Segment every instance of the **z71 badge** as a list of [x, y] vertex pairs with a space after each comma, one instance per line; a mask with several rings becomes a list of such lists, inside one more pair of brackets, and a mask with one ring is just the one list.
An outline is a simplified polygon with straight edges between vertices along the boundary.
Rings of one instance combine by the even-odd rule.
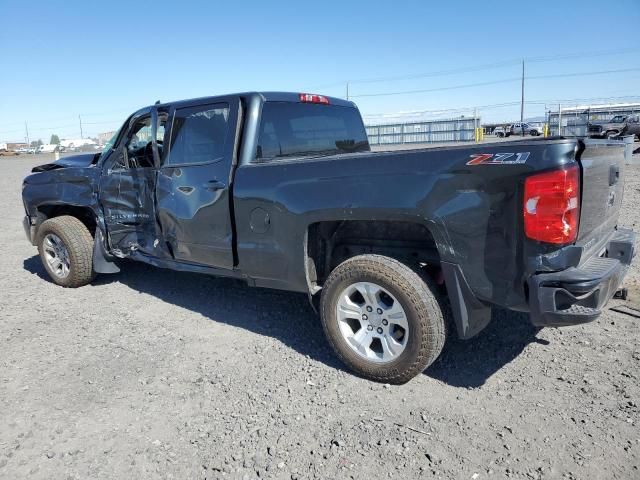
[[506, 153], [484, 154], [477, 154], [471, 155], [471, 160], [466, 163], [466, 165], [483, 165], [506, 164], [521, 164], [525, 163], [531, 152], [519, 152], [517, 153]]

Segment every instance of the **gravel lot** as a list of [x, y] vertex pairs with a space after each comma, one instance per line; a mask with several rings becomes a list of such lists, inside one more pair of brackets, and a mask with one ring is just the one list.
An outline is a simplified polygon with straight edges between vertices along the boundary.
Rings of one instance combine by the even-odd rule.
[[[71, 291], [49, 282], [35, 250], [23, 237], [20, 183], [31, 167], [48, 159], [43, 156], [1, 157], [0, 243], [5, 251], [0, 273], [0, 478], [64, 479], [367, 478], [516, 478], [623, 479], [640, 478], [639, 382], [640, 350], [640, 320], [609, 310], [594, 324], [564, 329], [534, 330], [523, 315], [498, 311], [490, 327], [471, 342], [450, 341], [440, 359], [425, 373], [404, 386], [391, 387], [359, 379], [343, 369], [327, 346], [319, 323], [304, 295], [250, 288], [237, 281], [167, 271], [129, 262], [119, 275], [99, 277], [95, 284]], [[640, 231], [640, 166], [627, 169], [626, 200], [620, 223]], [[627, 304], [640, 303], [640, 272], [636, 261], [627, 280], [632, 295]]]

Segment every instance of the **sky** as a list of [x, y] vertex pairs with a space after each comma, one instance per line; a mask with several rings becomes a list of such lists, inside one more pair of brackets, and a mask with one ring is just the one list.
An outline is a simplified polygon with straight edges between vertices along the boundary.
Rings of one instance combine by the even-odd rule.
[[621, 102], [640, 98], [640, 0], [578, 1], [494, 2], [465, 1], [296, 1], [111, 1], [107, 2], [0, 0], [0, 141], [24, 141], [26, 121], [31, 138], [47, 141], [53, 132], [63, 138], [79, 138], [81, 116], [84, 137], [118, 128], [128, 114], [157, 100], [166, 101], [253, 90], [310, 92], [345, 97], [349, 82], [349, 97], [356, 103], [369, 123], [391, 118], [470, 116], [476, 108], [483, 121], [507, 121], [520, 119], [521, 61], [525, 59], [525, 118], [542, 115], [551, 105], [601, 103], [606, 98]]

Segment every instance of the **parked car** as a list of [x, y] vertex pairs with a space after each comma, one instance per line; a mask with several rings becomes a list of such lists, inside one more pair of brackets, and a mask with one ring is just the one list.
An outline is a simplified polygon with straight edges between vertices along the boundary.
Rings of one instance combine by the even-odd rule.
[[510, 131], [509, 130], [509, 135], [507, 134], [508, 128], [502, 126], [498, 126], [493, 130], [493, 134], [497, 137], [499, 138], [503, 138], [510, 135]]
[[538, 123], [529, 123], [529, 134], [533, 136], [537, 136], [544, 135], [544, 123]]
[[633, 135], [640, 140], [640, 114], [634, 114], [632, 115], [616, 115], [608, 121], [602, 122], [590, 122], [588, 126], [588, 134], [594, 138], [598, 138], [622, 135]]
[[622, 281], [634, 254], [634, 232], [617, 226], [624, 185], [624, 144], [615, 140], [542, 139], [390, 152], [371, 152], [361, 117], [353, 102], [318, 95], [286, 93], [253, 93], [204, 98], [150, 106], [132, 113], [103, 152], [72, 156], [34, 168], [23, 184], [24, 226], [28, 239], [38, 249], [43, 265], [53, 282], [64, 287], [79, 287], [92, 281], [96, 274], [119, 272], [118, 258], [127, 258], [169, 269], [238, 278], [251, 285], [306, 293], [317, 310], [330, 345], [345, 364], [360, 375], [380, 382], [403, 383], [418, 374], [436, 359], [443, 348], [449, 320], [460, 338], [471, 338], [489, 324], [492, 306], [528, 312], [532, 323], [538, 327], [582, 324], [597, 318]]

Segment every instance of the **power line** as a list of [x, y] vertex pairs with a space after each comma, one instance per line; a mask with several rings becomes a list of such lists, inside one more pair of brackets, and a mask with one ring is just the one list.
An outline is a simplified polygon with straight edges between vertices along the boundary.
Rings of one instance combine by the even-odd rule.
[[[446, 113], [470, 112], [475, 109], [482, 110], [489, 110], [499, 108], [517, 106], [521, 103], [519, 100], [513, 100], [515, 101], [456, 108], [427, 110], [421, 110], [391, 113], [380, 113], [362, 114], [363, 118], [411, 116], [415, 116]], [[525, 101], [525, 105], [547, 105], [557, 103], [575, 104], [581, 102], [608, 101], [631, 100], [636, 99], [640, 100], [640, 96], [624, 96], [620, 97], [597, 97], [585, 98], [563, 99], [542, 99]]]
[[[349, 80], [349, 84], [383, 83], [383, 82], [415, 79], [451, 75], [464, 73], [468, 73], [505, 67], [519, 65], [523, 59], [512, 59], [503, 61], [469, 67], [463, 67], [438, 71], [386, 77], [378, 77]], [[594, 52], [584, 52], [569, 54], [563, 54], [524, 58], [525, 62], [539, 63], [582, 58], [590, 58], [604, 56], [619, 55], [640, 52], [640, 48], [623, 49]], [[347, 81], [342, 81], [311, 88], [313, 89], [320, 89], [340, 86], [344, 86]]]
[[[385, 96], [409, 94], [424, 93], [450, 90], [468, 88], [520, 81], [520, 77], [512, 78], [485, 82], [481, 82], [445, 87], [391, 92], [384, 92], [367, 94], [351, 95], [352, 98]], [[640, 71], [640, 66], [633, 68], [585, 72], [544, 75], [526, 77], [530, 80], [570, 77], [598, 75], [605, 74], [631, 72], [629, 71]]]
[[388, 77], [383, 77], [364, 79], [351, 80], [350, 83], [354, 84], [375, 83], [379, 83], [387, 81], [394, 81], [441, 76], [451, 75], [459, 73], [466, 73], [503, 67], [518, 64], [521, 60], [511, 60], [489, 64], [481, 65], [473, 67], [465, 67], [453, 69], [411, 75], [407, 75]]
[[516, 81], [521, 81], [519, 77], [515, 78], [505, 79], [500, 80], [461, 85], [428, 89], [411, 90], [396, 92], [387, 92], [367, 94], [351, 95], [351, 98], [370, 97], [375, 97], [397, 95], [408, 94], [423, 93], [441, 91], [459, 89], [499, 84], [504, 83], [508, 83]]
[[526, 62], [543, 62], [560, 60], [584, 58], [590, 58], [603, 56], [620, 55], [639, 52], [640, 48], [628, 48], [626, 49], [622, 49], [605, 51], [595, 52], [587, 52], [568, 54], [560, 54], [548, 56], [530, 57], [525, 59]]
[[559, 78], [581, 76], [587, 76], [604, 74], [617, 73], [624, 73], [634, 71], [640, 71], [640, 67], [632, 67], [634, 68], [618, 69], [587, 72], [568, 73], [560, 74], [541, 75], [537, 76], [530, 76], [526, 79], [538, 79]]
[[[31, 132], [46, 131], [58, 130], [59, 129], [68, 128], [78, 126], [75, 124], [71, 124], [69, 125], [62, 125], [50, 127], [35, 128], [31, 128], [30, 130]], [[20, 132], [24, 131], [22, 128], [18, 130], [4, 131], [0, 132], [0, 134]]]

